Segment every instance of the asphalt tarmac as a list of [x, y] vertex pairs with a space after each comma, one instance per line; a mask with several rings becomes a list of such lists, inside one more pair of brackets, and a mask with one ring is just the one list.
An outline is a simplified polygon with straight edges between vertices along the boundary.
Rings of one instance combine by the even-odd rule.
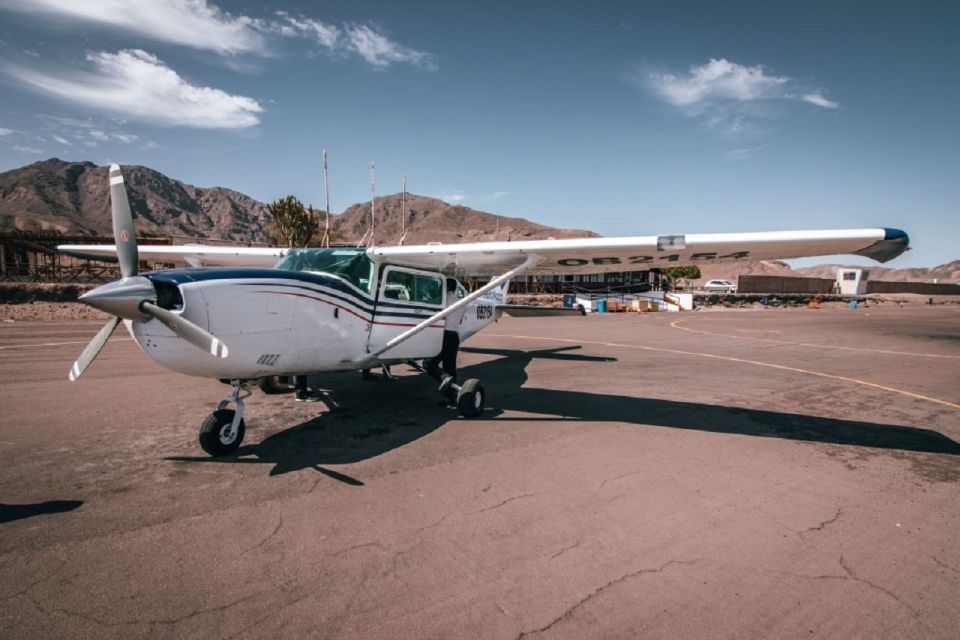
[[248, 402], [246, 441], [236, 457], [212, 461], [197, 446], [198, 425], [229, 389], [216, 381], [179, 376], [157, 366], [120, 330], [78, 383], [67, 382], [68, 367], [98, 328], [97, 322], [0, 324], [0, 635], [9, 638], [315, 638], [958, 638], [960, 622], [960, 308], [953, 306], [617, 315], [503, 320], [464, 345], [463, 376], [480, 378], [491, 394], [482, 418], [465, 421], [436, 403], [431, 382], [400, 367], [398, 381], [363, 381], [353, 372], [323, 378], [345, 409], [328, 415], [323, 406], [255, 392]]

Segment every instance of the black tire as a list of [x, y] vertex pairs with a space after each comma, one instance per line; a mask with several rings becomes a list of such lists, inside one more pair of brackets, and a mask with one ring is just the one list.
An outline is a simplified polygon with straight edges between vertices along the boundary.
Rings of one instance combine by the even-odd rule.
[[468, 379], [461, 387], [460, 391], [457, 398], [457, 407], [460, 414], [467, 418], [472, 418], [480, 416], [485, 406], [486, 394], [484, 387], [478, 379]]
[[288, 387], [281, 384], [277, 376], [268, 376], [258, 379], [257, 383], [259, 388], [264, 394], [271, 395], [285, 393], [289, 391]]
[[221, 434], [231, 425], [236, 411], [228, 409], [222, 409], [213, 412], [206, 418], [201, 427], [199, 437], [200, 446], [205, 452], [214, 457], [228, 455], [236, 452], [242, 442], [245, 432], [245, 422], [241, 419], [234, 439], [229, 442], [225, 442]]

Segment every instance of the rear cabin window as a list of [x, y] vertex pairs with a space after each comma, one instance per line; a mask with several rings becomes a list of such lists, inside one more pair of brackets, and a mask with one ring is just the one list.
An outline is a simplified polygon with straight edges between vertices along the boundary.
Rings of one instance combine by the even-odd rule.
[[417, 302], [436, 305], [442, 304], [442, 282], [439, 277], [427, 276], [400, 271], [392, 270], [387, 273], [382, 295], [386, 299]]

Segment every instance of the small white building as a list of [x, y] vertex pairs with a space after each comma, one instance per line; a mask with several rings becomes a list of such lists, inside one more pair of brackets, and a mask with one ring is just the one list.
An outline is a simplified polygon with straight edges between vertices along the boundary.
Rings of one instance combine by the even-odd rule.
[[869, 276], [869, 270], [857, 268], [838, 268], [836, 277], [837, 287], [841, 295], [866, 295], [867, 283]]

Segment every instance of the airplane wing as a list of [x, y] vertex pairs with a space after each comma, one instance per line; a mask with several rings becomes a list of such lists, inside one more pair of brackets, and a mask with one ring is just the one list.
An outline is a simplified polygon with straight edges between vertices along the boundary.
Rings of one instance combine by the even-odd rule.
[[866, 229], [675, 235], [449, 244], [371, 248], [367, 255], [381, 263], [443, 271], [464, 276], [486, 276], [498, 274], [521, 265], [529, 257], [534, 256], [539, 261], [524, 271], [527, 275], [580, 274], [645, 270], [651, 268], [748, 260], [769, 260], [840, 254], [862, 255], [885, 263], [909, 249], [909, 236], [901, 230], [889, 228], [866, 228]]
[[[170, 262], [192, 266], [272, 267], [286, 252], [286, 248], [274, 247], [242, 247], [190, 244], [186, 245], [138, 245], [138, 251], [140, 260], [163, 262]], [[62, 253], [76, 257], [97, 259], [112, 262], [116, 261], [117, 251], [114, 245], [101, 244], [97, 245], [60, 245], [56, 248]]]

